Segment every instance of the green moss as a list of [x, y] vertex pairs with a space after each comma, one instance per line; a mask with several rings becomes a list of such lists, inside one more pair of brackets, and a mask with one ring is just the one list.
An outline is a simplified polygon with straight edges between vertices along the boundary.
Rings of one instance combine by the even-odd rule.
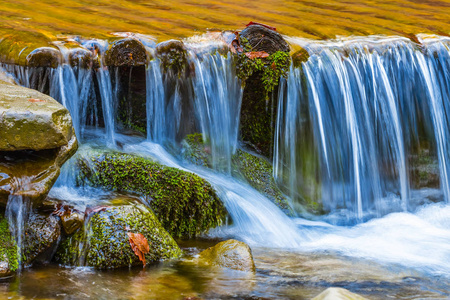
[[[240, 178], [245, 181], [268, 198], [287, 213], [291, 214], [292, 212], [287, 199], [286, 198], [277, 186], [272, 175], [273, 173], [273, 169], [271, 163], [264, 158], [247, 152], [243, 150], [238, 149], [232, 158], [233, 175]], [[200, 133], [187, 135], [183, 143], [183, 158], [188, 161], [196, 165], [212, 168], [211, 155], [206, 149], [207, 145]]]
[[199, 176], [173, 168], [166, 167], [147, 159], [127, 154], [113, 153], [108, 153], [93, 157], [88, 160], [84, 159], [79, 160], [80, 174], [79, 179], [95, 186], [100, 186], [117, 191], [138, 193], [150, 199], [150, 205], [167, 231], [175, 237], [192, 237], [205, 232], [211, 228], [221, 225], [226, 215], [226, 211], [211, 185]]
[[18, 268], [19, 264], [18, 262], [17, 247], [16, 243], [9, 229], [9, 225], [7, 219], [0, 215], [0, 259], [3, 261], [7, 261], [9, 265], [9, 270], [15, 272]]
[[289, 214], [293, 213], [286, 198], [277, 186], [273, 177], [273, 170], [272, 166], [265, 158], [254, 155], [239, 149], [238, 149], [232, 159], [234, 169], [254, 188], [263, 194], [283, 210]]
[[203, 135], [200, 133], [193, 133], [195, 134], [190, 134], [186, 136], [182, 143], [183, 145], [183, 158], [188, 161], [196, 165], [207, 167], [211, 167], [212, 166], [210, 153], [208, 153], [206, 144], [203, 139]]
[[147, 264], [148, 263], [180, 257], [181, 251], [176, 243], [173, 239], [161, 225], [152, 211], [142, 205], [134, 203], [124, 205], [109, 207], [92, 215], [89, 220], [85, 229], [79, 231], [64, 241], [60, 246], [55, 256], [55, 260], [60, 263], [67, 265], [78, 265], [80, 264], [97, 268], [115, 268], [142, 264], [131, 248], [129, 241], [128, 232], [137, 233], [144, 235], [148, 242], [150, 250], [145, 256]]
[[279, 78], [282, 76], [286, 77], [289, 69], [290, 61], [290, 57], [287, 52], [277, 51], [271, 54], [266, 58], [257, 58], [251, 59], [245, 54], [253, 51], [247, 39], [241, 37], [241, 46], [243, 44], [244, 52], [238, 55], [237, 66], [237, 76], [244, 82], [254, 74], [259, 74], [265, 93], [265, 98], [268, 99], [270, 93], [274, 91], [275, 87], [278, 86]]
[[186, 71], [187, 63], [187, 54], [184, 45], [181, 41], [175, 40], [168, 40], [157, 45], [156, 50], [156, 55], [160, 58], [161, 62], [161, 66], [165, 73], [171, 73], [179, 77]]

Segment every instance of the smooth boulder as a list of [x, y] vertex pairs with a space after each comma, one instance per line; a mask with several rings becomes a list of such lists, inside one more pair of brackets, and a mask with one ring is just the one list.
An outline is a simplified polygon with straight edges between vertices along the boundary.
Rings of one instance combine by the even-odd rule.
[[367, 300], [367, 298], [365, 298], [359, 295], [342, 288], [340, 288], [332, 287], [327, 289], [311, 300]]
[[33, 90], [0, 82], [0, 203], [7, 204], [9, 195], [14, 194], [29, 198], [37, 206], [46, 196], [60, 174], [60, 167], [76, 152], [78, 144], [74, 132], [70, 115], [66, 108], [50, 97]]
[[141, 234], [147, 239], [150, 251], [144, 255], [147, 263], [176, 258], [181, 255], [181, 250], [173, 239], [162, 226], [152, 211], [142, 204], [129, 202], [125, 198], [122, 205], [93, 207], [86, 211], [87, 226], [81, 229], [60, 244], [54, 260], [64, 265], [82, 265], [94, 267], [100, 269], [117, 268], [143, 264], [133, 250], [128, 233]]
[[51, 97], [34, 90], [10, 84], [0, 83], [0, 151], [33, 150], [37, 151], [41, 150], [57, 148], [68, 144], [74, 134], [70, 115], [67, 109]]
[[218, 243], [218, 244], [203, 251], [199, 255], [198, 259], [199, 263], [205, 265], [221, 267], [236, 270], [250, 272], [255, 272], [255, 265], [253, 259], [252, 253], [250, 247], [246, 244], [242, 242], [232, 239]]

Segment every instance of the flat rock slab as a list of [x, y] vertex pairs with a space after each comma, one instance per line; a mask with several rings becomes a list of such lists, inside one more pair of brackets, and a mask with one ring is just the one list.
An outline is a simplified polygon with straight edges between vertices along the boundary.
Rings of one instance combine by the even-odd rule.
[[51, 97], [31, 89], [26, 88], [0, 82], [0, 151], [33, 150], [41, 150], [57, 148], [68, 144], [71, 139], [73, 134], [71, 118], [68, 110]]

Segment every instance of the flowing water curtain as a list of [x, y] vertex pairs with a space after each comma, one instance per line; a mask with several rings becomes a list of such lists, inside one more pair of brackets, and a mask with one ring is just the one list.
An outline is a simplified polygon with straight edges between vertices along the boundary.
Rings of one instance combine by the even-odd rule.
[[147, 121], [147, 139], [154, 142], [159, 143], [163, 142], [166, 136], [166, 124], [167, 120], [165, 102], [165, 95], [163, 79], [161, 68], [161, 63], [159, 59], [155, 59], [150, 61], [146, 68], [146, 99]]
[[440, 37], [429, 40], [425, 36], [423, 41], [425, 48], [425, 56], [417, 51], [417, 68], [421, 74], [420, 78], [425, 88], [431, 112], [431, 117], [434, 129], [440, 168], [440, 175], [441, 189], [443, 190], [446, 201], [449, 202], [450, 192], [450, 135], [450, 62], [450, 38]]
[[193, 83], [195, 96], [194, 101], [194, 106], [200, 129], [206, 142], [209, 144], [211, 150], [213, 167], [215, 169], [227, 173], [231, 173], [231, 157], [236, 149], [239, 126], [239, 120], [242, 97], [242, 89], [240, 81], [237, 79], [233, 62], [233, 56], [229, 54], [223, 55], [216, 51], [216, 52], [204, 54], [200, 56], [191, 53], [191, 59], [195, 67], [195, 76]]
[[[298, 165], [294, 162], [295, 158], [286, 159], [288, 151], [292, 157], [299, 139], [292, 136], [305, 129], [307, 122], [302, 125], [291, 125], [300, 119], [300, 112], [294, 113], [293, 109], [298, 110], [302, 107], [309, 111], [317, 150], [320, 156], [321, 198], [325, 209], [332, 212], [348, 208], [358, 221], [371, 216], [378, 216], [389, 212], [408, 209], [409, 190], [407, 154], [412, 143], [417, 141], [418, 119], [426, 115], [427, 108], [416, 94], [420, 89], [415, 81], [418, 77], [414, 62], [414, 49], [410, 42], [401, 39], [383, 42], [370, 40], [344, 46], [340, 43], [328, 45], [318, 44], [310, 47], [311, 58], [303, 65], [302, 72], [294, 70], [290, 72], [284, 97], [285, 119], [278, 120], [275, 166], [275, 177], [290, 180], [291, 192], [302, 194], [301, 190], [294, 191], [298, 179], [291, 179], [298, 172]], [[307, 101], [310, 106], [292, 105], [292, 98], [298, 98], [299, 103]], [[307, 83], [307, 96], [303, 95], [301, 83], [305, 78]], [[290, 174], [286, 176], [285, 165], [291, 168]]]

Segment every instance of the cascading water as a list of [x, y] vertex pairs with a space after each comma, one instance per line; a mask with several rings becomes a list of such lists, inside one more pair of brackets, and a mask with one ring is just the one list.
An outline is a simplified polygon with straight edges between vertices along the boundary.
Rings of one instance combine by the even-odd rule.
[[[375, 38], [362, 40], [357, 39], [332, 43], [306, 43], [298, 38], [290, 41], [302, 45], [310, 52], [311, 58], [302, 65], [302, 69], [292, 69], [280, 93], [280, 103], [274, 163], [276, 179], [293, 190], [292, 194], [302, 194], [303, 184], [297, 185], [302, 169], [295, 161], [296, 157], [305, 157], [305, 151], [301, 147], [300, 132], [312, 131], [321, 165], [314, 170], [320, 178], [321, 199], [327, 211], [335, 212], [349, 210], [352, 214], [345, 216], [361, 221], [367, 217], [378, 216], [395, 211], [408, 211], [410, 194], [407, 157], [418, 138], [417, 134], [420, 125], [418, 119], [427, 120], [428, 104], [442, 99], [434, 100], [434, 89], [447, 88], [437, 81], [430, 79], [421, 62], [432, 62], [432, 56], [425, 56], [408, 40], [401, 38]], [[440, 140], [444, 141], [440, 127], [443, 121], [443, 109], [435, 109], [431, 116], [434, 122], [439, 151], [448, 156]], [[298, 122], [306, 112], [300, 109], [305, 109], [311, 122]], [[440, 168], [444, 179], [447, 167], [444, 160]], [[429, 98], [423, 91], [428, 91]]]
[[[217, 53], [204, 55], [198, 58], [193, 58], [194, 65], [196, 70], [196, 76], [193, 81], [195, 96], [194, 100], [196, 113], [205, 142], [209, 144], [212, 156], [213, 168], [220, 171], [231, 174], [231, 156], [235, 151], [237, 146], [239, 123], [240, 110], [242, 98], [242, 88], [240, 82], [236, 78], [235, 71], [232, 62], [233, 58], [230, 54], [226, 57], [216, 52]], [[196, 56], [192, 51], [191, 56]]]

